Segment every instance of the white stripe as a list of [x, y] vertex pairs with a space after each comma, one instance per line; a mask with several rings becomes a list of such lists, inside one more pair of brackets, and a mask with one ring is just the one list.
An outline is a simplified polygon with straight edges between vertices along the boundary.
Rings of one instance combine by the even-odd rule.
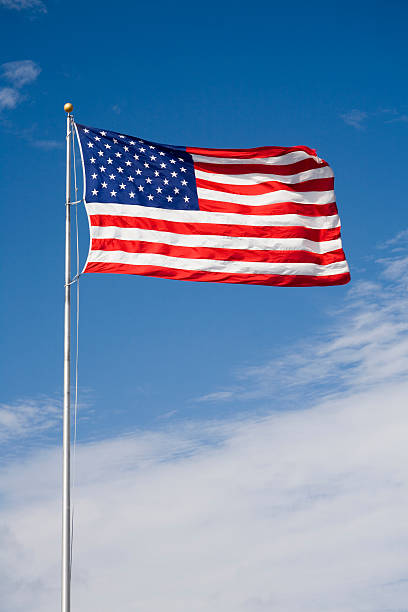
[[259, 158], [240, 158], [220, 157], [191, 154], [194, 162], [218, 164], [223, 164], [259, 165], [261, 164], [272, 165], [289, 165], [309, 158], [317, 160], [315, 156], [309, 154], [303, 151], [295, 151], [279, 156], [275, 156]]
[[306, 251], [321, 254], [330, 252], [342, 248], [340, 239], [328, 241], [317, 242], [301, 238], [283, 238], [239, 237], [204, 235], [190, 235], [135, 228], [101, 227], [91, 226], [91, 238], [102, 239], [113, 239], [139, 241], [189, 247], [203, 247], [237, 249], [249, 250]]
[[209, 212], [197, 210], [174, 210], [135, 205], [129, 205], [106, 203], [86, 203], [86, 208], [88, 215], [107, 215], [137, 217], [189, 223], [207, 223], [231, 225], [262, 226], [298, 226], [311, 228], [324, 229], [339, 227], [340, 223], [338, 215], [315, 217], [302, 216], [293, 214], [283, 215], [247, 215], [232, 213]]
[[148, 253], [127, 253], [119, 251], [92, 251], [87, 262], [98, 262], [157, 266], [178, 269], [230, 273], [259, 274], [300, 275], [329, 276], [348, 272], [348, 267], [345, 261], [324, 265], [309, 263], [286, 263], [244, 262], [235, 262], [198, 259], [188, 259]]
[[266, 204], [270, 204], [286, 202], [305, 204], [327, 204], [335, 201], [335, 196], [334, 191], [312, 192], [301, 193], [282, 190], [271, 192], [265, 194], [249, 195], [233, 194], [197, 187], [198, 198], [216, 201], [228, 202], [247, 205], [258, 206]]
[[326, 166], [324, 167], [310, 170], [287, 176], [283, 176], [271, 174], [266, 174], [256, 173], [236, 175], [218, 174], [203, 171], [195, 169], [195, 174], [197, 178], [203, 179], [215, 182], [236, 185], [249, 185], [272, 181], [277, 181], [288, 184], [294, 184], [304, 181], [325, 178], [331, 178], [335, 175], [330, 167]]

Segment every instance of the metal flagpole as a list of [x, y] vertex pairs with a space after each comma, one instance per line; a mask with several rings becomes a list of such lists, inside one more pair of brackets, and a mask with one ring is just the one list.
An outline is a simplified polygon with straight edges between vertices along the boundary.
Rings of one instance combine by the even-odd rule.
[[63, 481], [62, 510], [62, 574], [61, 607], [62, 612], [70, 612], [71, 563], [70, 554], [71, 525], [70, 488], [70, 439], [71, 433], [70, 404], [70, 344], [71, 336], [70, 313], [71, 251], [70, 219], [71, 213], [71, 155], [72, 121], [71, 113], [74, 106], [70, 103], [66, 103], [63, 108], [67, 114], [66, 143], [66, 210], [65, 233], [65, 296], [64, 319], [64, 391], [63, 414]]

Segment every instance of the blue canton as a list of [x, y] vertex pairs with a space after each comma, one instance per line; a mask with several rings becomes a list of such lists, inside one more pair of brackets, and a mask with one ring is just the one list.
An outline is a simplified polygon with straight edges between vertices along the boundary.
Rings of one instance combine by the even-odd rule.
[[180, 210], [199, 210], [193, 162], [192, 156], [186, 152], [186, 147], [168, 146], [113, 132], [76, 124], [81, 145], [85, 172], [86, 187], [85, 198], [88, 203], [114, 203], [130, 205], [135, 204], [144, 206]]

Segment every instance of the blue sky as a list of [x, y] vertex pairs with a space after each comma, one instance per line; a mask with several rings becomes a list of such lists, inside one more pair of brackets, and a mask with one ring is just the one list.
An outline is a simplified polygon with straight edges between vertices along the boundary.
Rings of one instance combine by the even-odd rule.
[[[117, 275], [86, 275], [81, 279], [79, 448], [78, 455], [78, 527], [77, 610], [88, 609], [86, 590], [95, 598], [101, 576], [112, 571], [125, 594], [123, 599], [108, 585], [98, 608], [120, 602], [125, 610], [131, 597], [129, 567], [143, 565], [143, 585], [168, 574], [146, 543], [142, 546], [144, 557], [111, 567], [109, 559], [121, 557], [127, 539], [107, 535], [100, 549], [92, 517], [104, 512], [92, 501], [118, 495], [110, 526], [124, 520], [137, 548], [154, 504], [170, 505], [169, 516], [153, 525], [164, 537], [154, 545], [167, 557], [179, 544], [174, 581], [163, 589], [172, 610], [200, 610], [246, 611], [314, 609], [331, 612], [346, 610], [402, 610], [406, 602], [406, 559], [394, 543], [404, 539], [403, 520], [396, 509], [405, 498], [408, 472], [399, 473], [406, 457], [398, 436], [407, 426], [405, 410], [407, 360], [405, 291], [407, 226], [405, 184], [408, 119], [406, 22], [408, 14], [406, 2], [257, 3], [254, 7], [227, 2], [198, 5], [160, 1], [154, 4], [93, 2], [64, 4], [55, 0], [0, 0], [3, 35], [1, 40], [0, 125], [3, 155], [1, 188], [3, 245], [3, 375], [0, 426], [4, 470], [0, 477], [4, 517], [11, 558], [28, 560], [20, 566], [21, 594], [5, 587], [10, 612], [18, 612], [30, 600], [35, 611], [52, 609], [58, 596], [59, 549], [43, 543], [59, 539], [58, 469], [62, 377], [65, 161], [65, 101], [74, 102], [74, 114], [79, 123], [123, 132], [160, 142], [206, 147], [242, 147], [303, 144], [314, 148], [334, 168], [344, 246], [353, 277], [350, 286], [326, 288], [280, 288], [193, 283]], [[317, 576], [332, 559], [332, 550], [323, 548], [329, 532], [341, 541], [337, 581], [326, 575], [324, 588], [302, 581], [310, 560]], [[285, 534], [276, 559], [267, 547], [258, 553], [236, 535], [258, 520], [263, 527], [255, 536]], [[196, 555], [206, 557], [204, 541], [217, 543], [220, 532], [224, 548], [190, 576], [191, 589], [182, 596], [180, 577]], [[79, 212], [81, 262], [85, 261], [88, 239], [87, 223], [82, 208]], [[274, 508], [297, 509], [292, 522], [268, 522]], [[352, 584], [347, 562], [359, 550], [361, 583]], [[24, 542], [20, 534], [48, 521], [50, 533]], [[145, 586], [139, 604], [147, 612], [162, 604]], [[314, 535], [297, 556], [293, 529]], [[241, 510], [230, 508], [222, 493], [227, 481]], [[192, 500], [191, 489], [199, 499], [215, 498], [207, 513]], [[190, 514], [177, 514], [175, 492], [179, 492]], [[119, 513], [120, 504], [134, 508], [134, 520]], [[299, 581], [299, 600], [288, 588], [294, 577]], [[249, 550], [247, 569], [233, 561]], [[88, 571], [98, 549], [99, 575]], [[274, 588], [268, 576], [271, 567], [280, 577]], [[392, 426], [386, 446], [378, 433]], [[370, 524], [371, 505], [383, 508]], [[333, 482], [343, 482], [345, 493], [333, 492]], [[143, 512], [138, 516], [139, 490], [144, 492]], [[339, 507], [346, 514], [342, 532], [337, 514]], [[148, 473], [158, 488], [155, 494], [145, 481]], [[227, 531], [231, 512], [237, 527]], [[225, 566], [235, 568], [223, 583]], [[294, 490], [282, 486], [282, 474]], [[259, 469], [270, 476], [259, 482]], [[197, 533], [197, 547], [188, 546]]]

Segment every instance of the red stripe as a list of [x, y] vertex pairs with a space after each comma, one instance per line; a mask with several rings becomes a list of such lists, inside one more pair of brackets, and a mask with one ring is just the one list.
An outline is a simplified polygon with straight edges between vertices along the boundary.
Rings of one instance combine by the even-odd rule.
[[119, 215], [90, 215], [90, 222], [92, 226], [131, 228], [136, 228], [192, 235], [215, 235], [239, 237], [287, 238], [302, 238], [317, 242], [339, 239], [340, 235], [340, 228], [322, 229], [315, 229], [298, 226], [279, 227], [267, 226], [250, 226], [204, 223], [194, 223], [176, 222], [158, 219], [152, 219], [140, 217], [131, 217]]
[[133, 274], [172, 279], [206, 282], [216, 282], [284, 286], [321, 286], [340, 285], [348, 283], [350, 279], [350, 274], [348, 273], [326, 276], [317, 276], [273, 275], [239, 274], [212, 272], [190, 271], [154, 266], [140, 266], [127, 264], [101, 263], [89, 262], [83, 272], [90, 273], [110, 273]]
[[287, 203], [270, 204], [255, 206], [203, 199], [198, 199], [200, 211], [214, 212], [235, 213], [249, 215], [272, 215], [295, 214], [303, 216], [315, 217], [336, 215], [338, 214], [337, 207], [335, 202], [329, 204], [315, 205], [311, 204]]
[[228, 158], [247, 159], [280, 156], [289, 153], [302, 151], [312, 156], [316, 156], [316, 151], [306, 146], [283, 147], [266, 146], [247, 149], [212, 149], [192, 147], [186, 147], [186, 151], [191, 154]]
[[325, 254], [318, 254], [305, 251], [288, 251], [249, 250], [221, 248], [179, 246], [141, 241], [113, 239], [92, 239], [92, 250], [111, 251], [120, 251], [132, 253], [151, 253], [175, 257], [194, 259], [204, 259], [226, 261], [236, 261], [282, 263], [311, 263], [325, 265], [346, 260], [342, 248]]
[[327, 178], [305, 181], [293, 184], [289, 184], [276, 181], [269, 181], [247, 185], [239, 185], [214, 182], [210, 180], [201, 179], [196, 177], [196, 183], [197, 187], [205, 188], [217, 191], [231, 194], [250, 195], [255, 195], [269, 193], [281, 190], [289, 191], [299, 193], [314, 191], [322, 192], [334, 189], [334, 178]]
[[326, 162], [318, 163], [315, 159], [309, 158], [294, 163], [285, 165], [265, 164], [246, 164], [242, 163], [232, 164], [225, 164], [201, 162], [195, 161], [194, 166], [195, 170], [200, 170], [218, 174], [232, 175], [261, 173], [262, 174], [271, 174], [287, 176], [308, 170], [329, 166]]

